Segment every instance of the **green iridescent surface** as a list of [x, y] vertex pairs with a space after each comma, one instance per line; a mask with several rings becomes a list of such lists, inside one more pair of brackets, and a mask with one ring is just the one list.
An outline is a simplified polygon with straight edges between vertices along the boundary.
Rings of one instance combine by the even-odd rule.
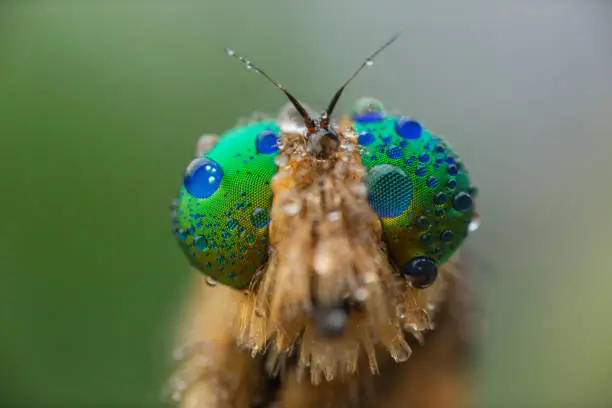
[[[413, 257], [426, 256], [441, 264], [451, 256], [466, 236], [473, 213], [471, 197], [467, 196], [470, 186], [469, 178], [464, 166], [445, 140], [424, 128], [419, 132], [412, 132], [409, 138], [401, 136], [396, 129], [396, 124], [400, 117], [386, 117], [376, 121], [355, 122], [354, 127], [363, 143], [362, 158], [368, 172], [366, 179], [371, 205], [381, 218], [384, 237], [393, 260], [400, 268]], [[460, 211], [454, 208], [453, 199], [461, 191], [465, 208]], [[413, 128], [420, 126], [413, 121]], [[465, 199], [471, 204], [465, 207]]]
[[272, 199], [271, 180], [277, 169], [274, 159], [278, 152], [259, 153], [256, 147], [257, 136], [268, 129], [279, 134], [279, 129], [274, 121], [263, 121], [232, 129], [221, 135], [218, 143], [203, 156], [216, 162], [221, 167], [223, 174], [219, 187], [213, 194], [206, 198], [199, 198], [191, 194], [184, 184], [180, 189], [175, 221], [175, 233], [182, 248], [194, 266], [207, 275], [221, 283], [237, 288], [244, 288], [249, 284], [258, 267], [265, 261], [267, 242], [267, 227]]

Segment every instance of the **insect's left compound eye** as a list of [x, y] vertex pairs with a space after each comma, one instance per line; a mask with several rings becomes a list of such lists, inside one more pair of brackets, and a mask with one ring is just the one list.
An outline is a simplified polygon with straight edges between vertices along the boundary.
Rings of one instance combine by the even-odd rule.
[[391, 259], [400, 272], [404, 274], [415, 288], [426, 288], [436, 281], [438, 266], [447, 261], [459, 247], [467, 235], [473, 215], [473, 196], [467, 171], [459, 158], [444, 139], [431, 133], [418, 122], [408, 117], [387, 116], [381, 104], [371, 100], [357, 102], [353, 117], [363, 162], [368, 172], [366, 176], [370, 206], [379, 216]]
[[219, 142], [202, 157], [194, 159], [186, 168], [174, 215], [175, 236], [194, 267], [211, 278], [223, 284], [238, 288], [247, 287], [258, 269], [266, 259], [269, 216], [272, 199], [271, 180], [277, 169], [274, 160], [278, 149], [277, 145], [279, 129], [273, 121], [265, 121], [233, 129], [221, 136]]

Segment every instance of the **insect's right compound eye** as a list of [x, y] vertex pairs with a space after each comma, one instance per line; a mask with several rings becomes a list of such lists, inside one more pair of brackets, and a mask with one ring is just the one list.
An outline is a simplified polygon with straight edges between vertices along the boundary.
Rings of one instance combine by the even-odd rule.
[[437, 268], [451, 257], [467, 236], [474, 213], [472, 187], [465, 167], [448, 143], [441, 137], [432, 134], [414, 119], [404, 116], [386, 116], [381, 104], [369, 99], [361, 99], [354, 109], [354, 125], [361, 148], [361, 156], [367, 171], [366, 180], [370, 205], [380, 218], [383, 229], [383, 235], [388, 247], [391, 260], [415, 288], [425, 288], [434, 283], [437, 277]]

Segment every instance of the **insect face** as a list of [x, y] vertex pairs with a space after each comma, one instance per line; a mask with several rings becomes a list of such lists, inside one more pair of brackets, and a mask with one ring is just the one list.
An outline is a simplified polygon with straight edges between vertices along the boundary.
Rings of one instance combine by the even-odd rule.
[[[330, 116], [344, 88], [372, 57], [339, 89], [322, 115], [316, 119], [287, 91], [258, 68], [233, 52], [227, 52], [267, 78], [288, 97], [293, 110], [283, 109], [278, 119], [257, 121], [226, 131], [213, 148], [187, 166], [174, 213], [175, 234], [184, 252], [198, 270], [222, 284], [238, 289], [248, 289], [235, 335], [241, 345], [256, 353], [274, 343], [273, 359], [292, 352], [300, 344], [300, 367], [309, 369], [313, 383], [334, 377], [338, 371], [350, 371], [365, 346], [372, 368], [377, 365], [371, 344], [381, 343], [398, 362], [409, 357], [410, 351], [402, 332], [418, 333], [429, 328], [429, 311], [446, 283], [442, 267], [466, 238], [474, 214], [473, 189], [463, 162], [444, 138], [431, 132], [414, 118], [388, 114], [381, 102], [369, 98], [358, 101], [351, 116], [333, 122]], [[346, 340], [332, 344], [318, 342], [321, 336], [340, 336]]]

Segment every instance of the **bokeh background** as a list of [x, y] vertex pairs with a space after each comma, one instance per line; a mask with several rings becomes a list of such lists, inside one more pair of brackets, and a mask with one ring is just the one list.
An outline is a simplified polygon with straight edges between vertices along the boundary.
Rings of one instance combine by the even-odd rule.
[[199, 134], [222, 131], [255, 110], [274, 113], [286, 101], [276, 89], [221, 52], [230, 45], [260, 64], [302, 100], [320, 109], [358, 63], [391, 35], [402, 30], [404, 35], [355, 81], [342, 100], [339, 110], [349, 110], [354, 100], [363, 95], [381, 98], [387, 107], [414, 116], [448, 138], [462, 156], [481, 192], [477, 203], [484, 222], [468, 243], [477, 254], [476, 273], [486, 302], [487, 319], [478, 369], [479, 400], [487, 407], [612, 407], [612, 320], [612, 255], [610, 248], [612, 181], [612, 2], [592, 0], [474, 1], [418, 1], [313, 0], [309, 1], [7, 0], [0, 3], [0, 164], [2, 231], [0, 235], [0, 407], [99, 406], [160, 407], [159, 390], [169, 372], [170, 333], [187, 283], [188, 267], [170, 232], [168, 204], [176, 192]]

